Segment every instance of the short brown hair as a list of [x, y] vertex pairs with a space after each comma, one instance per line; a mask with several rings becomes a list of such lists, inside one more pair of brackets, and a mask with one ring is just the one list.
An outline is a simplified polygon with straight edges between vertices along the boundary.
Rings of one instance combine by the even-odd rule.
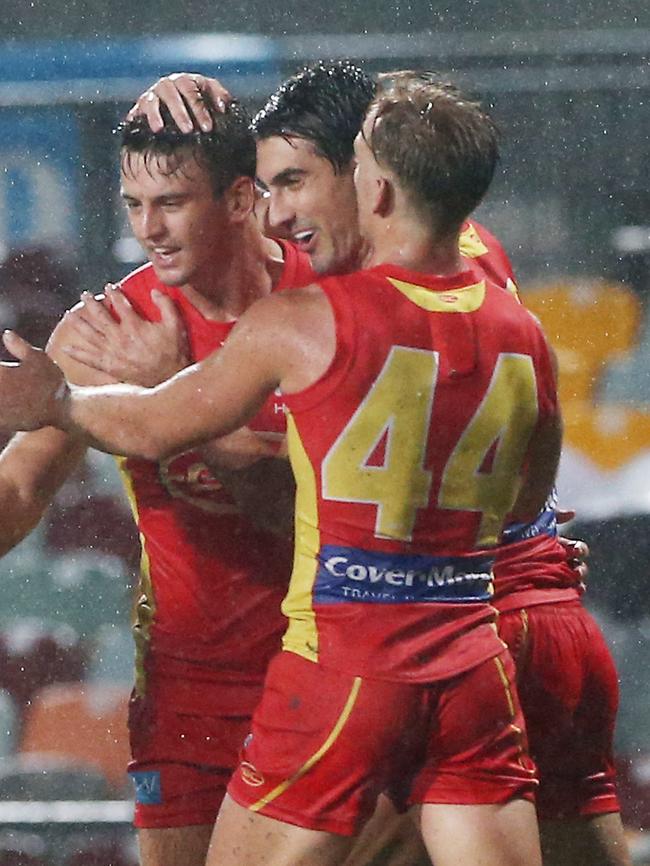
[[499, 156], [497, 126], [477, 103], [468, 99], [454, 86], [431, 73], [402, 71], [380, 75], [380, 91], [368, 109], [374, 121], [367, 142], [377, 161], [392, 171], [400, 184], [409, 194], [418, 210], [431, 221], [432, 228], [440, 235], [457, 230], [483, 198], [491, 182]]
[[213, 195], [218, 199], [238, 177], [243, 176], [254, 180], [256, 173], [256, 145], [250, 127], [250, 117], [244, 108], [234, 100], [228, 103], [223, 110], [217, 110], [208, 94], [203, 94], [201, 98], [212, 119], [212, 130], [205, 132], [196, 127], [190, 133], [179, 129], [166, 106], [160, 107], [164, 125], [157, 133], [151, 130], [145, 116], [137, 115], [122, 122], [115, 131], [121, 138], [121, 167], [126, 174], [132, 173], [132, 154], [141, 154], [147, 167], [153, 166], [164, 174], [172, 175], [182, 170], [186, 159], [193, 159], [206, 170], [211, 180]]

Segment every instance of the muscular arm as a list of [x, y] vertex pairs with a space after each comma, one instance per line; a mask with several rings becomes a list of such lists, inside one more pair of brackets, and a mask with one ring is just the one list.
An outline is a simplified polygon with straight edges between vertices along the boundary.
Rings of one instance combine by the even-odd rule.
[[[47, 427], [37, 431], [16, 434], [0, 455], [0, 510], [4, 516], [0, 524], [0, 556], [4, 555], [27, 536], [38, 523], [60, 487], [80, 462], [86, 452], [86, 443], [83, 437], [67, 433], [53, 427]], [[108, 379], [87, 372], [62, 354], [61, 348], [65, 344], [66, 326], [63, 321], [55, 330], [48, 344], [47, 353], [59, 362], [71, 381], [81, 384], [97, 384]], [[30, 399], [27, 393], [23, 399]]]
[[[86, 433], [106, 450], [156, 460], [166, 455], [238, 429], [257, 412], [266, 396], [278, 386], [290, 393], [310, 385], [327, 369], [335, 349], [335, 327], [329, 303], [318, 287], [271, 296], [258, 301], [244, 314], [221, 350], [153, 389], [122, 385], [99, 388], [74, 388], [61, 391], [61, 375], [43, 355], [13, 335], [5, 335], [6, 346], [24, 362], [18, 368], [1, 367], [0, 388], [3, 409], [0, 424], [5, 429], [31, 429], [50, 424], [74, 433]], [[32, 399], [27, 406], [20, 399], [20, 392], [31, 391]]]

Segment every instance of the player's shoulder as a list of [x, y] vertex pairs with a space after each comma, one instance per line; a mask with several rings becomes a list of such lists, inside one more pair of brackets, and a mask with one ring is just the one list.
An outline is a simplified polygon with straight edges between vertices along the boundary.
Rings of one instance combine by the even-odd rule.
[[285, 337], [289, 337], [289, 332], [307, 334], [319, 317], [323, 317], [328, 307], [328, 301], [320, 285], [314, 282], [306, 286], [285, 292], [273, 292], [255, 302], [239, 319], [238, 327], [240, 331], [244, 328], [249, 329], [251, 333], [270, 337], [281, 343]]

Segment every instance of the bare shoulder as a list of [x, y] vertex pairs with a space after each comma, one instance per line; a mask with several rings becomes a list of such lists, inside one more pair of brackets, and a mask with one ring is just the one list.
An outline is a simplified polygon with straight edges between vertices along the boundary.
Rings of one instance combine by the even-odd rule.
[[273, 329], [280, 328], [287, 332], [314, 328], [314, 324], [321, 324], [331, 317], [329, 300], [318, 283], [302, 288], [275, 292], [255, 302], [240, 319], [240, 323], [256, 329]]
[[253, 357], [253, 363], [258, 363], [270, 370], [287, 394], [305, 388], [323, 374], [330, 364], [336, 349], [336, 331], [334, 317], [326, 295], [317, 284], [299, 289], [289, 289], [266, 296], [253, 304], [239, 320], [228, 341], [232, 350], [236, 346]]
[[79, 302], [66, 312], [51, 334], [46, 347], [46, 352], [57, 364], [63, 371], [68, 381], [78, 385], [101, 385], [114, 383], [114, 379], [102, 373], [72, 359], [66, 352], [66, 346], [70, 345], [73, 332], [83, 304]]

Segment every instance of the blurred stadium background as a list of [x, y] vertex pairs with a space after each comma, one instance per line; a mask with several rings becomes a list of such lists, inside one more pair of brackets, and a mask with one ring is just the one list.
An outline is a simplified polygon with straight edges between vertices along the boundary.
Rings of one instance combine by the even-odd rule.
[[[254, 109], [280, 80], [314, 58], [351, 58], [372, 72], [401, 67], [437, 68], [491, 105], [504, 133], [502, 171], [479, 217], [502, 240], [515, 265], [525, 302], [540, 316], [559, 352], [567, 433], [559, 487], [561, 504], [579, 512], [569, 532], [588, 541], [592, 551], [587, 602], [605, 629], [620, 669], [622, 703], [617, 737], [625, 818], [639, 864], [650, 859], [650, 746], [650, 350], [650, 175], [648, 171], [650, 10], [642, 1], [613, 5], [594, 0], [569, 13], [564, 2], [502, 4], [494, 0], [474, 0], [448, 7], [435, 2], [359, 4], [285, 2], [274, 9], [255, 0], [241, 0], [224, 21], [216, 20], [214, 4], [193, 1], [178, 7], [140, 1], [136, 18], [130, 2], [19, 2], [3, 4], [0, 64], [0, 320], [42, 346], [53, 324], [82, 288], [97, 288], [129, 271], [141, 259], [121, 212], [117, 184], [117, 148], [110, 132], [136, 96], [161, 74], [183, 69], [216, 75]], [[123, 766], [127, 755], [125, 713], [131, 679], [130, 600], [137, 564], [134, 532], [111, 459], [94, 453], [80, 472], [66, 484], [40, 528], [0, 563], [0, 866], [130, 866], [135, 860]]]

